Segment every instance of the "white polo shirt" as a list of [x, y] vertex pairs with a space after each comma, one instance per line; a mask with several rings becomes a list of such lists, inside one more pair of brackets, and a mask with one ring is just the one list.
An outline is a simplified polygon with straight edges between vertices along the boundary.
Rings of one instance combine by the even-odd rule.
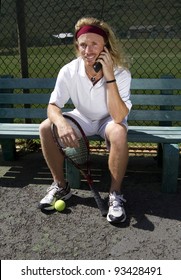
[[[94, 86], [87, 76], [85, 70], [83, 58], [79, 57], [62, 67], [58, 75], [54, 90], [51, 95], [49, 103], [53, 103], [62, 109], [70, 97], [75, 107], [80, 113], [80, 114], [93, 121], [100, 120], [110, 115], [107, 108], [106, 97], [106, 82], [103, 76]], [[132, 105], [130, 99], [130, 90], [131, 76], [129, 71], [121, 68], [115, 68], [114, 73], [120, 96], [125, 103], [128, 109], [130, 110]]]

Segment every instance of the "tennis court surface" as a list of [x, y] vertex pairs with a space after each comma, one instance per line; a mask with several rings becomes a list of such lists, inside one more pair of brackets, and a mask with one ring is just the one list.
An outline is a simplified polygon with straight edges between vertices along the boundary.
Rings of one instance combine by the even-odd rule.
[[[17, 161], [5, 163], [0, 155], [0, 217], [1, 229], [0, 240], [1, 244], [0, 259], [26, 260], [43, 259], [73, 259], [78, 260], [96, 259], [100, 260], [109, 259], [131, 260], [138, 259], [152, 260], [171, 259], [181, 259], [181, 241], [180, 237], [181, 225], [181, 171], [179, 177], [178, 194], [164, 194], [159, 192], [159, 186], [161, 181], [160, 174], [153, 157], [130, 157], [129, 163], [124, 182], [123, 192], [126, 200], [127, 221], [121, 225], [115, 226], [108, 223], [106, 219], [101, 216], [99, 211], [86, 183], [82, 181], [80, 189], [74, 189], [72, 198], [68, 201], [66, 210], [62, 212], [43, 213], [37, 209], [38, 202], [44, 196], [46, 188], [51, 184], [51, 176], [40, 151], [21, 155]], [[106, 156], [92, 155], [92, 161], [93, 177], [102, 197], [107, 201], [109, 184]]]

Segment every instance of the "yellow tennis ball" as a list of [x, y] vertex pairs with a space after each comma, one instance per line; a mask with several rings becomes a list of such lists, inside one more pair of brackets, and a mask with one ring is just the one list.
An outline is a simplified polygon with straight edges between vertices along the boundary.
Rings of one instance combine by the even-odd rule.
[[55, 203], [54, 208], [58, 211], [60, 212], [64, 210], [66, 206], [65, 202], [62, 200], [57, 200]]

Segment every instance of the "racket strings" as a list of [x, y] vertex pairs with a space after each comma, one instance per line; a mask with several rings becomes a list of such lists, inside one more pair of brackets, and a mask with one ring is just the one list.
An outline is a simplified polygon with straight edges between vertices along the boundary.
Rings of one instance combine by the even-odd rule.
[[76, 163], [79, 164], [83, 164], [87, 162], [88, 158], [88, 151], [87, 146], [83, 138], [79, 139], [79, 147], [74, 148], [68, 147], [63, 149], [66, 155], [67, 156]]
[[56, 141], [60, 146], [66, 156], [76, 164], [81, 165], [82, 165], [88, 162], [89, 160], [89, 145], [88, 145], [86, 137], [84, 137], [84, 134], [78, 126], [73, 121], [68, 118], [67, 120], [71, 126], [74, 130], [78, 140], [79, 146], [77, 147], [65, 147], [58, 135], [57, 129], [56, 126], [53, 126], [54, 137]]
[[77, 138], [78, 136], [79, 147], [76, 147], [72, 148], [68, 147], [64, 149], [65, 154], [77, 164], [81, 164], [80, 165], [85, 163], [88, 161], [89, 151], [86, 140], [83, 136], [82, 133], [78, 127], [74, 122], [69, 119], [66, 120], [70, 123], [70, 124], [74, 130], [76, 134]]

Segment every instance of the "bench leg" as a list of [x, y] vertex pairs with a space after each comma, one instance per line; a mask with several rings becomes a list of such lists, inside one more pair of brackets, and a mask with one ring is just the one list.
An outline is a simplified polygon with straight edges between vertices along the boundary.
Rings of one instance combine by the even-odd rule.
[[65, 161], [66, 175], [66, 179], [69, 183], [70, 184], [71, 188], [76, 189], [80, 188], [80, 171], [67, 160]]
[[177, 180], [178, 176], [179, 160], [179, 148], [177, 144], [163, 144], [163, 160], [162, 179], [162, 183], [161, 190], [162, 192], [173, 193], [177, 191]]
[[158, 167], [162, 168], [163, 164], [163, 144], [162, 143], [158, 143], [157, 150], [157, 158], [156, 156]]
[[11, 161], [15, 160], [16, 156], [15, 140], [13, 139], [1, 139], [1, 143], [3, 160], [4, 159], [6, 161]]

